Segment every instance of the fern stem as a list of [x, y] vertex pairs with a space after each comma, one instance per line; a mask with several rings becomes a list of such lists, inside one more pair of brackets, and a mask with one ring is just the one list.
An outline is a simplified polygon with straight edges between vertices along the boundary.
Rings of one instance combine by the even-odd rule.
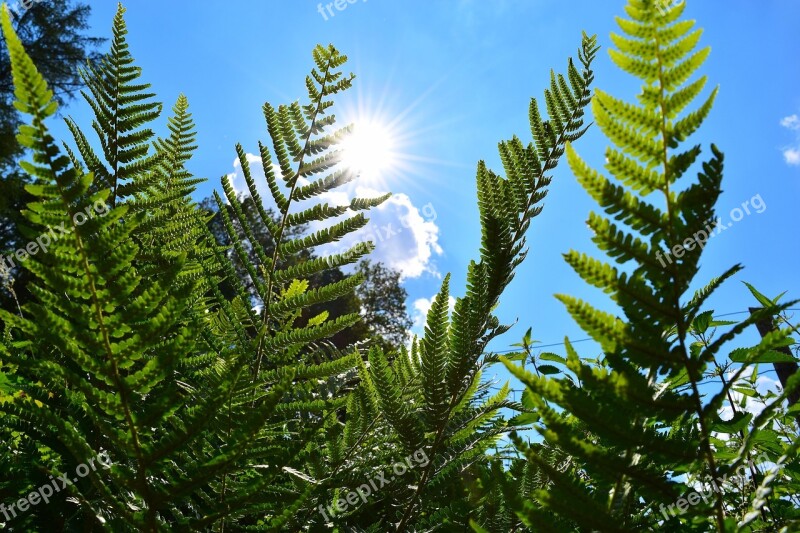
[[[146, 522], [149, 531], [157, 531], [155, 520], [155, 514], [152, 509], [144, 466], [144, 458], [138, 434], [130, 408], [127, 390], [120, 375], [119, 366], [111, 346], [110, 335], [104, 319], [103, 308], [98, 296], [96, 282], [91, 270], [87, 252], [75, 221], [75, 213], [67, 196], [67, 192], [57, 178], [59, 170], [49, 151], [44, 149], [39, 151], [39, 155], [45, 159], [41, 162], [50, 170], [60, 195], [64, 209], [69, 218], [72, 231], [90, 289], [92, 302], [99, 329], [102, 335], [103, 344], [112, 367], [114, 382], [118, 389], [125, 419], [131, 434], [137, 461], [137, 475], [148, 510]], [[33, 122], [41, 139], [47, 139], [49, 134], [41, 117], [37, 113]]]
[[[622, 487], [626, 477], [624, 473], [622, 473], [617, 480], [609, 502], [609, 510], [613, 512], [613, 511], [616, 506], [616, 501], [619, 495], [622, 491]], [[648, 378], [648, 382], [652, 383], [655, 379], [657, 374], [656, 368], [652, 368], [649, 373]], [[634, 451], [631, 447], [626, 452], [626, 463], [629, 463], [633, 458]], [[633, 425], [634, 427], [638, 427], [641, 422], [642, 422], [637, 412]], [[628, 489], [621, 497], [620, 507], [624, 508], [624, 500], [626, 495], [631, 493]], [[627, 488], [630, 488], [629, 483]], [[622, 518], [624, 521], [624, 515]]]
[[[303, 148], [297, 171], [294, 175], [280, 225], [275, 240], [275, 246], [267, 282], [267, 290], [265, 296], [262, 324], [262, 331], [266, 330], [270, 317], [270, 307], [274, 285], [274, 276], [280, 252], [282, 239], [288, 222], [289, 212], [300, 175], [304, 167], [305, 158], [312, 133], [315, 129], [317, 118], [321, 112], [327, 79], [334, 59], [330, 57], [323, 75], [323, 82], [320, 89], [320, 95], [316, 103], [316, 108], [307, 133], [304, 139]], [[258, 379], [262, 362], [266, 333], [260, 336], [257, 352], [254, 379]]]
[[[371, 436], [370, 432], [378, 421], [379, 421], [381, 417], [375, 416], [362, 434], [343, 456], [340, 462], [339, 462], [328, 476], [329, 479], [333, 479], [339, 473], [342, 468], [350, 458], [354, 451], [359, 447], [366, 437]], [[300, 522], [305, 524], [308, 520], [308, 516], [314, 512], [313, 508], [309, 507], [306, 512], [303, 518]], [[335, 416], [337, 412], [333, 411], [326, 416]]]
[[434, 459], [439, 448], [444, 440], [444, 432], [452, 410], [458, 403], [457, 399], [459, 395], [453, 395], [443, 418], [444, 421], [437, 430], [437, 433], [429, 453], [429, 460], [428, 464], [423, 471], [414, 493], [408, 503], [400, 522], [399, 522], [395, 531], [399, 533], [404, 531], [413, 515], [413, 511], [417, 508], [417, 501], [429, 479], [435, 463]]
[[120, 374], [119, 365], [112, 348], [108, 328], [105, 323], [102, 305], [98, 297], [96, 283], [90, 267], [89, 260], [86, 249], [74, 222], [74, 214], [65, 198], [65, 192], [59, 183], [58, 185], [66, 211], [72, 224], [74, 237], [89, 284], [94, 311], [103, 340], [103, 344], [113, 371], [113, 378], [119, 392], [121, 404], [123, 408], [125, 419], [130, 431], [137, 462], [137, 478], [141, 486], [142, 494], [147, 506], [146, 522], [148, 531], [156, 532], [155, 512], [153, 508], [148, 485], [144, 457], [137, 429], [130, 408], [130, 400], [126, 387]]
[[[444, 421], [437, 431], [433, 446], [431, 448], [428, 456], [429, 460], [428, 464], [425, 468], [415, 491], [410, 500], [402, 518], [396, 529], [398, 533], [404, 531], [413, 515], [413, 512], [416, 508], [416, 502], [430, 478], [431, 473], [434, 467], [434, 460], [436, 453], [444, 441], [444, 432], [447, 427], [449, 419], [453, 409], [461, 403], [465, 394], [469, 389], [469, 384], [459, 392], [451, 396], [451, 400], [443, 417]], [[472, 378], [467, 382], [471, 384], [476, 377], [476, 373], [473, 372]]]
[[85, 250], [79, 235], [75, 231], [76, 239], [85, 269], [90, 282], [91, 293], [99, 328], [103, 336], [103, 342], [113, 369], [114, 380], [119, 390], [120, 398], [126, 421], [129, 427], [137, 459], [137, 475], [148, 510], [146, 522], [150, 531], [156, 532], [155, 512], [153, 508], [148, 487], [143, 454], [138, 434], [132, 415], [127, 390], [120, 375], [118, 363], [113, 353], [107, 328], [104, 322], [101, 303], [98, 298], [95, 282], [92, 276]]
[[[555, 155], [558, 147], [563, 146], [566, 142], [565, 137], [570, 128], [575, 122], [579, 120], [584, 107], [579, 105], [575, 109], [567, 122], [562, 132], [548, 154], [540, 175], [537, 181], [541, 181], [545, 177], [545, 173], [556, 168], [558, 164], [558, 159]], [[527, 214], [530, 210], [536, 201], [535, 190], [528, 197], [521, 219], [519, 220], [511, 242], [516, 243], [521, 237], [526, 228], [523, 224]], [[591, 71], [584, 65], [582, 98], [587, 99], [587, 106], [590, 95], [588, 90]], [[584, 42], [584, 53], [586, 53], [586, 47]]]
[[[710, 442], [710, 432], [705, 419], [699, 390], [697, 384], [700, 380], [686, 346], [687, 326], [684, 321], [680, 299], [681, 276], [676, 263], [669, 266], [669, 270], [673, 280], [671, 287], [673, 298], [672, 304], [677, 311], [677, 325], [678, 339], [683, 357], [683, 361], [692, 389], [692, 398], [700, 427], [703, 452], [706, 456], [713, 484], [718, 484], [718, 472], [714, 455]], [[660, 129], [664, 178], [664, 187], [662, 191], [665, 195], [667, 212], [667, 239], [668, 249], [672, 249], [675, 240], [673, 223], [675, 215], [671, 199], [670, 189], [666, 97], [666, 85], [664, 79], [664, 72], [665, 68], [658, 29], [654, 28], [656, 61], [658, 66], [659, 104], [661, 115], [661, 125]], [[725, 529], [724, 523], [725, 519], [722, 496], [720, 492], [715, 493], [715, 503], [716, 525], [719, 533], [724, 533]]]

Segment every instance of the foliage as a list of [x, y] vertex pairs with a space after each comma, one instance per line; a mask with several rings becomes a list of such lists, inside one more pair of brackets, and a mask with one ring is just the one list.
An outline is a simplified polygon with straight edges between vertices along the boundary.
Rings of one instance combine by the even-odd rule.
[[385, 352], [398, 348], [406, 343], [409, 330], [413, 325], [406, 308], [407, 291], [402, 287], [400, 280], [400, 273], [378, 262], [374, 263], [368, 260], [362, 260], [357, 267], [357, 271], [363, 275], [365, 282], [355, 289], [363, 312], [363, 322], [368, 325], [370, 334], [375, 338], [384, 343], [382, 347]]
[[[49, 0], [45, 2], [26, 2], [28, 9], [21, 3], [17, 4], [17, 15], [12, 19], [12, 23], [27, 52], [53, 90], [55, 100], [62, 104], [69, 100], [82, 87], [77, 68], [88, 60], [98, 57], [93, 51], [104, 39], [86, 36], [90, 5], [72, 0]], [[5, 43], [0, 40], [0, 179], [0, 248], [6, 256], [27, 241], [19, 231], [26, 223], [19, 213], [32, 198], [24, 189], [30, 177], [17, 169], [17, 163], [22, 154], [22, 146], [16, 141], [15, 133], [22, 120], [13, 105], [14, 97], [10, 58]], [[3, 308], [16, 310], [17, 304], [26, 302], [31, 296], [26, 288], [29, 278], [27, 270], [0, 266], [0, 276], [4, 286], [0, 291], [0, 304]]]
[[[590, 167], [570, 145], [566, 153], [573, 173], [607, 216], [591, 213], [588, 222], [595, 243], [617, 266], [571, 250], [564, 258], [586, 282], [608, 294], [621, 312], [622, 319], [571, 296], [558, 295], [573, 318], [601, 347], [604, 357], [595, 363], [580, 358], [570, 343], [566, 343], [567, 356], [551, 358], [564, 372], [554, 378], [534, 374], [508, 359], [505, 366], [528, 386], [523, 403], [538, 419], [536, 427], [548, 443], [568, 453], [577, 468], [558, 469], [539, 448], [512, 434], [512, 438], [529, 463], [546, 471], [550, 483], [513, 507], [524, 523], [535, 529], [552, 522], [551, 513], [569, 522], [563, 530], [631, 531], [654, 528], [676, 531], [728, 531], [797, 526], [797, 508], [784, 498], [795, 490], [797, 434], [781, 405], [798, 381], [796, 374], [782, 394], [772, 395], [757, 415], [747, 411], [732, 394], [756, 395], [753, 388], [758, 363], [767, 362], [776, 349], [790, 341], [790, 328], [773, 331], [754, 346], [731, 350], [729, 363], [720, 363], [720, 353], [749, 326], [794, 304], [768, 300], [763, 308], [740, 322], [719, 322], [702, 306], [718, 287], [742, 268], [736, 265], [688, 298], [687, 293], [697, 274], [704, 243], [715, 223], [714, 205], [721, 192], [723, 154], [712, 144], [710, 158], [701, 164], [695, 181], [687, 183], [687, 174], [701, 156], [699, 144], [682, 151], [680, 145], [698, 129], [710, 111], [717, 93], [715, 88], [696, 109], [685, 111], [706, 86], [706, 77], [690, 78], [708, 56], [709, 48], [696, 49], [701, 34], [692, 21], [681, 20], [685, 2], [665, 6], [649, 0], [630, 0], [625, 10], [630, 18], [617, 20], [623, 35], [611, 35], [617, 49], [609, 51], [614, 64], [644, 82], [636, 104], [625, 102], [597, 89], [591, 106], [597, 124], [613, 145], [605, 151], [605, 169], [616, 182]], [[718, 487], [743, 466], [749, 473], [739, 487], [709, 492], [700, 502], [676, 507], [680, 497], [692, 494], [699, 483]], [[769, 475], [751, 462], [763, 452], [773, 464], [792, 469]], [[720, 379], [719, 388], [708, 390], [703, 384], [708, 371]], [[727, 399], [733, 419], [723, 420], [718, 413]], [[709, 333], [722, 325], [729, 328], [715, 339]], [[749, 376], [752, 386], [741, 385]]]
[[[210, 524], [267, 522], [274, 530], [290, 517], [285, 511], [303, 502], [306, 492], [293, 473], [304, 470], [325, 421], [317, 413], [334, 413], [342, 398], [327, 398], [319, 380], [355, 366], [353, 355], [339, 354], [336, 360], [313, 364], [323, 348], [312, 345], [358, 320], [352, 315], [328, 322], [321, 316], [304, 327], [291, 326], [299, 310], [352, 289], [352, 279], [307, 293], [306, 283], [272, 261], [263, 281], [256, 282], [266, 308], [258, 315], [240, 294], [228, 301], [215, 290], [225, 272], [223, 256], [212, 241], [203, 215], [188, 197], [195, 182], [183, 166], [193, 152], [193, 129], [185, 97], [178, 98], [167, 139], [154, 139], [149, 124], [160, 116], [161, 106], [153, 102], [128, 49], [122, 7], [115, 18], [111, 53], [83, 73], [101, 151], [95, 151], [81, 127], [68, 120], [78, 150], [62, 152], [47, 131], [46, 121], [58, 107], [4, 14], [3, 30], [10, 50], [19, 109], [31, 118], [18, 137], [33, 154], [33, 161], [22, 165], [37, 181], [27, 189], [37, 198], [25, 211], [34, 236], [50, 227], [67, 227], [69, 235], [54, 242], [48, 252], [30, 257], [23, 265], [37, 278], [31, 286], [37, 300], [23, 307], [22, 317], [3, 312], [10, 327], [2, 352], [4, 365], [13, 365], [13, 401], [4, 403], [4, 427], [16, 432], [20, 444], [2, 460], [16, 476], [7, 490], [22, 495], [105, 451], [114, 464], [110, 470], [94, 472], [65, 489], [72, 498], [44, 511], [21, 515], [14, 527], [39, 529], [56, 524], [62, 528], [97, 527], [151, 531], [167, 527], [202, 528]], [[344, 60], [333, 48], [315, 49], [316, 79], [309, 77], [310, 104], [288, 124], [270, 112], [266, 113], [275, 148], [295, 195], [310, 198], [342, 181], [342, 174], [295, 187], [298, 177], [324, 170], [324, 157], [291, 172], [287, 149], [300, 159], [293, 126], [307, 139], [303, 157], [330, 147], [337, 139], [318, 135], [333, 121], [323, 116], [332, 96], [350, 85], [338, 70]], [[360, 213], [354, 220], [302, 239], [286, 240], [277, 232], [276, 260], [340, 236], [366, 221]], [[319, 211], [288, 215], [288, 199], [282, 210], [282, 227], [319, 216]], [[86, 207], [104, 205], [103, 214], [81, 224], [74, 215]], [[275, 489], [284, 498], [255, 502], [252, 495]], [[369, 248], [362, 246], [338, 263], [353, 262]], [[300, 274], [332, 266], [321, 259]], [[13, 456], [37, 449], [22, 465]], [[359, 211], [378, 202], [356, 201]], [[282, 466], [263, 474], [263, 464]]]
[[[387, 351], [395, 351], [406, 342], [409, 328], [413, 325], [405, 305], [407, 294], [400, 281], [400, 273], [380, 263], [374, 263], [364, 259], [355, 266], [355, 273], [363, 276], [364, 281], [353, 294], [343, 296], [335, 300], [313, 305], [303, 313], [302, 319], [308, 320], [326, 311], [331, 320], [347, 314], [356, 313], [361, 314], [361, 320], [349, 328], [334, 335], [328, 341], [341, 350], [356, 343], [377, 342]], [[267, 227], [260, 223], [252, 196], [241, 196], [241, 208], [250, 224], [252, 234], [261, 244], [267, 256], [274, 252], [274, 241]], [[200, 203], [202, 208], [208, 210], [212, 217], [208, 224], [217, 244], [228, 247], [232, 244], [225, 229], [222, 215], [213, 199], [209, 198]], [[255, 303], [259, 303], [253, 283], [245, 266], [232, 250], [226, 253], [232, 263], [237, 276]], [[309, 289], [316, 289], [344, 278], [345, 274], [338, 268], [332, 268], [309, 277]], [[245, 234], [234, 217], [232, 206], [225, 205], [239, 238], [245, 238]], [[291, 261], [301, 262], [316, 258], [314, 254], [295, 254]], [[288, 229], [296, 238], [307, 232], [306, 226]], [[245, 250], [250, 262], [257, 261], [256, 248], [250, 247]], [[220, 289], [225, 295], [231, 295], [233, 290], [229, 283], [222, 281]], [[271, 207], [264, 210], [276, 225], [280, 221]]]
[[[32, 299], [16, 310], [0, 310], [5, 327], [0, 345], [0, 472], [0, 514], [36, 489], [78, 472], [97, 457], [107, 458], [108, 468], [89, 469], [44, 503], [0, 517], [0, 526], [14, 530], [209, 531], [625, 531], [661, 528], [670, 531], [794, 530], [798, 523], [797, 408], [784, 405], [800, 379], [794, 374], [777, 394], [758, 387], [759, 365], [795, 362], [787, 348], [798, 330], [783, 313], [794, 303], [767, 297], [748, 285], [760, 308], [739, 322], [717, 320], [704, 305], [715, 290], [741, 268], [735, 266], [691, 295], [703, 246], [689, 246], [714, 218], [724, 156], [715, 146], [691, 183], [687, 175], [700, 158], [700, 146], [678, 151], [711, 110], [716, 89], [691, 113], [684, 110], [704, 91], [705, 77], [689, 81], [709, 52], [695, 49], [701, 34], [681, 18], [684, 6], [630, 0], [611, 59], [645, 83], [637, 105], [591, 89], [597, 39], [584, 34], [576, 62], [569, 60], [564, 75], [552, 72], [543, 107], [533, 98], [528, 111], [532, 140], [525, 143], [515, 136], [498, 144], [503, 176], [478, 162], [476, 175], [482, 247], [468, 266], [464, 296], [451, 298], [450, 275], [445, 277], [428, 313], [423, 336], [406, 342], [405, 296], [397, 275], [365, 259], [374, 245], [360, 242], [345, 252], [327, 256], [318, 250], [367, 225], [366, 212], [388, 198], [353, 198], [345, 205], [322, 204], [320, 197], [358, 177], [341, 163], [340, 145], [351, 127], [337, 128], [332, 106], [355, 78], [342, 69], [348, 59], [331, 45], [313, 49], [314, 67], [305, 80], [307, 101], [262, 106], [269, 140], [259, 143], [256, 163], [241, 143], [235, 146], [248, 194], [239, 196], [226, 176], [211, 203], [197, 204], [190, 197], [199, 182], [186, 167], [196, 149], [189, 100], [179, 95], [166, 122], [167, 138], [154, 135], [165, 114], [129, 50], [123, 7], [117, 9], [110, 52], [81, 72], [85, 100], [95, 114], [91, 129], [67, 119], [72, 144], [55, 142], [47, 127], [59, 104], [4, 11], [1, 25], [10, 56], [17, 107], [26, 118], [17, 139], [29, 152], [25, 237], [33, 242], [57, 226], [66, 232], [21, 264], [30, 275]], [[555, 170], [564, 155], [575, 176], [606, 213], [589, 215], [595, 243], [612, 259], [608, 264], [572, 250], [564, 257], [583, 279], [611, 296], [620, 318], [567, 295], [558, 297], [602, 351], [601, 358], [581, 358], [567, 340], [566, 355], [535, 353], [530, 329], [509, 357], [499, 358], [488, 344], [509, 330], [494, 314], [527, 251], [526, 231], [543, 206]], [[607, 178], [583, 161], [572, 146], [588, 129], [583, 113], [591, 102], [596, 123], [613, 144], [606, 153]], [[509, 383], [495, 390], [485, 371], [500, 360], [526, 387], [519, 402], [509, 400]], [[760, 319], [776, 326], [754, 346], [735, 348], [730, 344]], [[681, 513], [669, 508], [702, 484], [719, 484], [730, 482]], [[761, 457], [780, 467], [776, 474], [748, 461]], [[266, 183], [256, 183], [251, 164], [261, 164]], [[544, 436], [537, 442], [525, 438], [531, 425]]]
[[[12, 17], [12, 24], [24, 47], [54, 92], [54, 98], [62, 105], [80, 89], [81, 83], [77, 68], [89, 59], [96, 59], [93, 49], [102, 43], [103, 39], [85, 36], [91, 6], [72, 0], [49, 0], [45, 2], [28, 2], [28, 10], [21, 4], [17, 4], [16, 15]], [[16, 142], [15, 133], [20, 121], [13, 104], [14, 99], [10, 58], [4, 42], [0, 42], [0, 170], [4, 174], [12, 169], [12, 157], [20, 154], [21, 146]]]
[[[4, 430], [10, 438], [1, 463], [14, 476], [2, 486], [3, 495], [21, 496], [102, 454], [114, 464], [106, 471], [94, 471], [62, 489], [70, 496], [29, 513], [13, 513], [13, 528], [145, 530], [241, 527], [275, 530], [321, 523], [317, 507], [401, 453], [432, 457], [408, 479], [392, 484], [371, 504], [383, 510], [373, 528], [394, 520], [399, 531], [444, 520], [464, 522], [463, 513], [427, 508], [432, 497], [453, 498], [458, 471], [480, 460], [505, 428], [497, 413], [507, 404], [506, 389], [491, 397], [480, 379], [484, 344], [505, 329], [489, 314], [524, 253], [524, 234], [541, 201], [565, 142], [580, 137], [595, 44], [585, 37], [582, 74], [570, 63], [567, 81], [547, 95], [551, 121], [542, 121], [535, 100], [530, 109], [535, 142], [526, 147], [517, 139], [500, 144], [508, 181], [479, 165], [478, 179], [485, 238], [480, 262], [471, 264], [469, 294], [457, 301], [453, 325], [448, 322], [446, 282], [434, 307], [425, 337], [389, 360], [380, 346], [372, 346], [368, 357], [353, 348], [338, 350], [326, 341], [360, 320], [360, 313], [304, 315], [312, 308], [351, 294], [365, 275], [345, 276], [310, 287], [312, 277], [359, 261], [373, 246], [365, 242], [334, 256], [316, 257], [313, 248], [336, 241], [368, 223], [363, 213], [387, 198], [353, 199], [346, 207], [314, 203], [315, 198], [356, 178], [352, 170], [339, 168], [338, 145], [350, 128], [333, 130], [332, 97], [349, 88], [353, 78], [339, 70], [347, 59], [330, 46], [314, 49], [315, 67], [306, 80], [309, 102], [263, 107], [271, 144], [258, 147], [277, 219], [265, 210], [241, 144], [236, 146], [252, 201], [247, 211], [225, 177], [216, 202], [232, 253], [247, 273], [246, 286], [208, 226], [209, 215], [189, 199], [197, 182], [186, 169], [195, 138], [187, 99], [180, 95], [170, 117], [168, 139], [155, 139], [152, 125], [162, 114], [127, 45], [123, 7], [116, 15], [110, 53], [80, 73], [88, 89], [82, 94], [94, 112], [94, 142], [74, 120], [67, 121], [76, 148], [57, 146], [46, 125], [58, 105], [4, 13], [3, 30], [10, 53], [19, 110], [29, 118], [17, 138], [33, 155], [22, 167], [35, 179], [26, 189], [35, 197], [24, 212], [33, 239], [54, 227], [66, 228], [65, 235], [22, 263], [34, 278], [30, 288], [36, 298], [17, 313], [1, 312], [8, 328], [2, 345]], [[329, 221], [327, 227], [308, 233], [301, 231], [309, 221]], [[253, 230], [269, 233], [272, 249]], [[379, 267], [361, 266], [375, 280]], [[365, 446], [378, 453], [352, 453]]]

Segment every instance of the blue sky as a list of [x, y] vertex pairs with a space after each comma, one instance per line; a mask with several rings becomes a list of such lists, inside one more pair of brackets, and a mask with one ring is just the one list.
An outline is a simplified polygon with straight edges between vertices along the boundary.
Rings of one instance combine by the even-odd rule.
[[[398, 195], [376, 216], [375, 227], [391, 224], [396, 235], [377, 244], [376, 256], [404, 269], [411, 312], [420, 311], [437, 291], [442, 274], [452, 272], [455, 295], [462, 293], [467, 262], [476, 255], [480, 240], [473, 171], [479, 158], [500, 171], [496, 143], [515, 134], [529, 141], [528, 99], [542, 94], [552, 68], [563, 71], [568, 56], [576, 53], [582, 30], [597, 34], [602, 48], [595, 66], [597, 87], [629, 101], [638, 93], [639, 83], [614, 67], [608, 58], [609, 32], [617, 30], [613, 17], [623, 14], [624, 0], [451, 0], [357, 0], [332, 16], [314, 0], [231, 0], [224, 2], [133, 0], [126, 3], [131, 50], [161, 100], [170, 107], [180, 92], [187, 94], [199, 131], [199, 151], [189, 165], [193, 173], [210, 179], [198, 192], [198, 199], [219, 186], [219, 176], [234, 173], [235, 143], [240, 141], [248, 152], [257, 152], [257, 140], [267, 141], [261, 107], [265, 100], [277, 105], [305, 98], [304, 77], [312, 66], [310, 53], [316, 43], [332, 43], [351, 58], [348, 66], [357, 76], [355, 88], [341, 99], [338, 114], [343, 121], [365, 118], [389, 123], [398, 138], [402, 165], [379, 182], [361, 184], [365, 189], [387, 188]], [[719, 313], [741, 312], [754, 303], [740, 280], [748, 280], [770, 296], [785, 290], [800, 298], [797, 200], [800, 194], [800, 72], [795, 57], [800, 45], [800, 2], [789, 0], [689, 0], [686, 14], [706, 30], [701, 43], [712, 47], [712, 54], [701, 72], [722, 89], [710, 118], [692, 140], [705, 146], [714, 141], [726, 154], [725, 190], [717, 209], [724, 221], [731, 210], [758, 195], [766, 209], [744, 217], [708, 244], [699, 277], [704, 282], [740, 261], [747, 269], [721, 290], [710, 306]], [[532, 251], [501, 303], [500, 318], [519, 324], [494, 347], [499, 350], [517, 341], [530, 325], [536, 339], [548, 343], [585, 337], [552, 294], [567, 292], [610, 310], [606, 296], [586, 286], [560, 257], [571, 248], [598, 256], [584, 221], [595, 207], [564, 164], [556, 173], [543, 213], [533, 223], [527, 239]], [[108, 37], [116, 3], [94, 1], [91, 22], [94, 35]], [[578, 153], [599, 168], [606, 143], [596, 128], [577, 144]], [[91, 122], [85, 104], [76, 100], [67, 111], [83, 125]], [[584, 355], [595, 356], [590, 345], [584, 344]]]

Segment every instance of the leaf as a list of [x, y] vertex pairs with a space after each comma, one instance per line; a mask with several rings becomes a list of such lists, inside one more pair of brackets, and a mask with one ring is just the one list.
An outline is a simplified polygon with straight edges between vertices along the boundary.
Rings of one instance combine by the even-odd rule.
[[316, 326], [320, 325], [328, 319], [329, 313], [327, 310], [322, 312], [308, 321], [308, 326]]
[[757, 391], [750, 387], [738, 386], [736, 387], [732, 387], [732, 391], [733, 390], [742, 394], [749, 397], [757, 397], [758, 395]]
[[470, 527], [477, 533], [491, 533], [490, 531], [484, 528], [472, 519], [470, 519], [469, 524], [470, 522]]
[[293, 280], [287, 289], [283, 292], [282, 297], [284, 299], [289, 299], [303, 294], [307, 290], [309, 285], [308, 280]]
[[522, 405], [526, 408], [530, 410], [535, 410], [538, 406], [538, 405], [534, 397], [534, 393], [527, 387], [523, 392], [521, 400]]
[[513, 361], [523, 361], [527, 359], [527, 353], [523, 352], [513, 352], [505, 354], [504, 354], [507, 359]]
[[537, 413], [522, 413], [518, 415], [511, 418], [508, 422], [510, 426], [529, 425], [538, 422], [542, 417]]
[[713, 311], [709, 310], [701, 313], [696, 316], [692, 324], [692, 326], [697, 333], [701, 334], [705, 333], [711, 324], [712, 320]]
[[534, 342], [532, 339], [532, 328], [528, 328], [526, 332], [523, 337], [522, 343], [526, 346], [530, 346]]
[[774, 306], [776, 302], [770, 299], [761, 293], [750, 284], [746, 282], [743, 282], [747, 287], [751, 293], [756, 299], [763, 307], [768, 309]]
[[552, 365], [540, 365], [536, 368], [538, 368], [539, 372], [546, 375], [550, 375], [557, 374], [561, 372], [561, 370], [556, 367]]
[[0, 371], [0, 392], [3, 392], [7, 394], [14, 392], [14, 388], [12, 382], [8, 378], [8, 376], [4, 373]]
[[716, 320], [712, 320], [709, 325], [711, 327], [716, 327], [732, 325], [737, 324], [737, 322], [736, 321]]
[[717, 432], [731, 434], [736, 433], [744, 429], [749, 423], [753, 417], [752, 413], [746, 413], [738, 412], [729, 420], [722, 420], [718, 418], [711, 426], [711, 430]]
[[568, 361], [563, 357], [554, 353], [548, 352], [544, 352], [538, 355], [538, 360], [557, 362], [561, 364], [566, 365]]
[[739, 363], [783, 363], [794, 362], [798, 361], [791, 355], [780, 352], [774, 350], [770, 350], [752, 359], [748, 357], [752, 352], [752, 348], [738, 348], [731, 351], [729, 357], [732, 362]]

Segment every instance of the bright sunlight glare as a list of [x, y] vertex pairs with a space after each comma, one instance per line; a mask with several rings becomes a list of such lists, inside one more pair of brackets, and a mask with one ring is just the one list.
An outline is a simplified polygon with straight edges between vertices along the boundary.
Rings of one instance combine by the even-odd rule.
[[385, 178], [385, 174], [396, 170], [397, 158], [395, 153], [396, 145], [395, 139], [388, 127], [375, 121], [363, 120], [354, 123], [353, 130], [342, 143], [342, 164], [360, 174], [360, 181], [369, 183], [379, 181]]

